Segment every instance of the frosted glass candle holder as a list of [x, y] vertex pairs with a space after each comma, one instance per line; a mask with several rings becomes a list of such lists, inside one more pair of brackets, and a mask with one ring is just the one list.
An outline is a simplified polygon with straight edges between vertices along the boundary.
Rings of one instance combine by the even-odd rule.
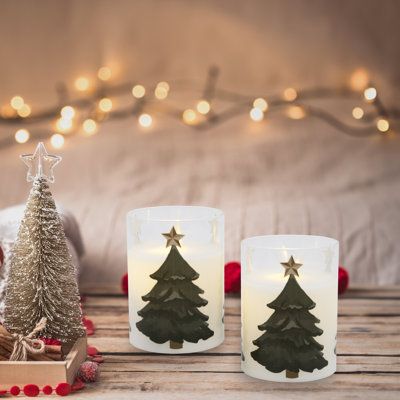
[[222, 211], [206, 207], [176, 206], [167, 206], [138, 209], [129, 212], [127, 218], [130, 341], [135, 347], [152, 352], [173, 354], [199, 352], [218, 346], [224, 341], [223, 307], [224, 301], [224, 219]]
[[242, 271], [242, 294], [241, 298], [242, 326], [242, 369], [247, 375], [264, 380], [286, 382], [300, 382], [317, 380], [332, 375], [336, 370], [336, 353], [338, 278], [338, 241], [326, 237], [299, 235], [254, 236], [245, 240], [241, 243]]

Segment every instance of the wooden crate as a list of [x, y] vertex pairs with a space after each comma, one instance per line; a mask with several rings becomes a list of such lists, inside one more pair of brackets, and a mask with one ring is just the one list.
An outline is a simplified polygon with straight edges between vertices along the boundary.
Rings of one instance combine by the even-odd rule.
[[40, 388], [46, 385], [50, 385], [54, 387], [59, 383], [64, 382], [71, 384], [74, 382], [75, 377], [80, 365], [86, 360], [87, 342], [86, 337], [77, 340], [64, 361], [0, 361], [0, 389], [8, 389], [14, 385], [21, 387], [27, 384], [37, 384]]

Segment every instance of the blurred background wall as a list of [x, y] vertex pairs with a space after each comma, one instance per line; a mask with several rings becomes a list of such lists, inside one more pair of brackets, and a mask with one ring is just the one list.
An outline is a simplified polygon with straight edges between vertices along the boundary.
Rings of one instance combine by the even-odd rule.
[[[86, 281], [118, 281], [125, 269], [125, 214], [130, 209], [142, 206], [164, 204], [201, 204], [223, 208], [227, 221], [227, 259], [238, 259], [240, 239], [249, 235], [267, 233], [311, 233], [332, 236], [341, 240], [341, 261], [350, 271], [354, 283], [400, 283], [399, 250], [395, 239], [400, 233], [399, 139], [395, 131], [384, 136], [378, 133], [365, 138], [352, 138], [313, 118], [293, 122], [282, 115], [267, 117], [260, 125], [250, 121], [247, 112], [207, 131], [195, 131], [174, 119], [154, 114], [154, 123], [150, 130], [141, 129], [134, 118], [105, 122], [95, 136], [89, 138], [78, 135], [68, 139], [62, 149], [56, 151], [65, 159], [56, 170], [55, 198], [75, 214], [81, 226], [86, 247], [82, 279]], [[224, 1], [186, 1], [68, 0], [10, 1], [0, 2], [0, 104], [19, 93], [36, 111], [57, 104], [56, 84], [64, 82], [75, 96], [73, 83], [77, 76], [95, 77], [98, 69], [105, 64], [111, 68], [113, 82], [137, 81], [146, 86], [165, 80], [171, 83], [171, 100], [184, 107], [192, 106], [201, 94], [207, 70], [211, 64], [220, 67], [219, 86], [246, 94], [267, 95], [289, 87], [344, 86], [357, 68], [365, 68], [387, 106], [396, 107], [399, 100], [399, 2], [366, 0]], [[25, 171], [17, 155], [34, 150], [35, 142], [0, 147], [0, 167], [2, 179], [0, 208], [25, 201], [30, 186], [24, 182]], [[353, 99], [323, 104], [351, 123], [351, 109], [358, 104]], [[193, 85], [183, 93], [174, 94], [174, 79], [193, 79]], [[5, 137], [19, 127], [2, 124], [0, 134]]]

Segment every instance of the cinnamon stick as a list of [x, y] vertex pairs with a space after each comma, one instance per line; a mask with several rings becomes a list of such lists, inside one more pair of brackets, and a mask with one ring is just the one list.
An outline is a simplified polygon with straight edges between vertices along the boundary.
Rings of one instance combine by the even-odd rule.
[[45, 348], [45, 352], [48, 353], [60, 353], [61, 355], [61, 345], [46, 345]]

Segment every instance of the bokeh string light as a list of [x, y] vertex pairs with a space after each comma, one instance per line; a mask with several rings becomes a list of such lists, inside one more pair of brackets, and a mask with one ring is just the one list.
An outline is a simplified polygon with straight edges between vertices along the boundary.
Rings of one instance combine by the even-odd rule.
[[[16, 95], [8, 102], [0, 107], [0, 124], [18, 127], [0, 142], [0, 146], [10, 145], [15, 142], [22, 144], [32, 139], [43, 139], [47, 137], [54, 148], [62, 148], [68, 136], [82, 134], [86, 136], [92, 136], [98, 132], [102, 122], [107, 119], [118, 119], [136, 116], [139, 127], [147, 130], [154, 125], [154, 114], [165, 115], [178, 119], [189, 127], [196, 129], [207, 129], [247, 112], [252, 123], [261, 123], [270, 116], [271, 111], [278, 112], [292, 120], [301, 120], [307, 117], [312, 117], [320, 119], [344, 133], [356, 137], [364, 137], [375, 133], [384, 134], [394, 131], [393, 127], [400, 119], [400, 111], [396, 109], [386, 109], [376, 88], [372, 84], [367, 72], [363, 69], [356, 70], [350, 77], [349, 85], [336, 88], [325, 88], [301, 89], [289, 87], [274, 95], [250, 96], [217, 87], [219, 71], [215, 66], [210, 68], [201, 94], [194, 102], [180, 108], [169, 103], [171, 86], [176, 93], [193, 88], [196, 83], [185, 81], [170, 82], [160, 81], [152, 87], [146, 87], [140, 83], [112, 84], [113, 72], [110, 67], [104, 66], [97, 71], [97, 85], [95, 80], [82, 75], [74, 81], [75, 90], [84, 96], [73, 99], [65, 84], [58, 87], [59, 104], [44, 111], [34, 112], [22, 96]], [[325, 99], [339, 101], [344, 98], [355, 102], [349, 112], [353, 121], [335, 116], [331, 108], [325, 109], [316, 107], [313, 102]], [[132, 104], [126, 105], [126, 94], [130, 94]], [[49, 123], [49, 129], [43, 128], [43, 123]]]

